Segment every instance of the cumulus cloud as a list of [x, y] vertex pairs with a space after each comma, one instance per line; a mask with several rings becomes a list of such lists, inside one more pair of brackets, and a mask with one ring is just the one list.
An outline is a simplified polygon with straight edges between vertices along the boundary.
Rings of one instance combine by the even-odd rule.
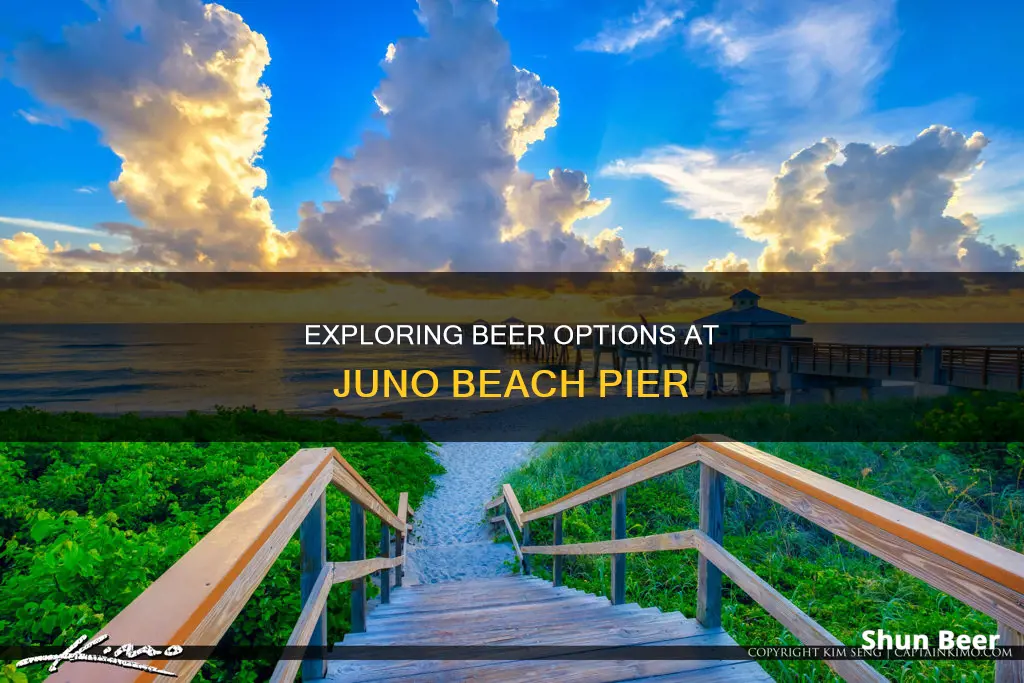
[[132, 248], [114, 254], [95, 249], [50, 248], [28, 232], [0, 242], [0, 254], [22, 268], [282, 269], [469, 270], [618, 270], [659, 266], [664, 257], [648, 249], [628, 250], [618, 233], [589, 240], [574, 231], [575, 222], [601, 214], [609, 200], [592, 198], [585, 173], [557, 168], [541, 179], [519, 168], [519, 159], [558, 122], [559, 94], [532, 73], [514, 66], [507, 43], [496, 28], [497, 7], [493, 0], [420, 0], [418, 17], [427, 35], [390, 44], [381, 65], [386, 75], [374, 93], [387, 131], [366, 133], [353, 155], [336, 159], [330, 174], [340, 198], [301, 206], [298, 230], [281, 233], [272, 222], [269, 203], [258, 195], [267, 178], [257, 164], [270, 117], [269, 90], [259, 81], [270, 57], [266, 41], [236, 14], [199, 0], [114, 0], [97, 8], [97, 22], [68, 28], [60, 44], [31, 43], [15, 51], [17, 76], [42, 99], [96, 125], [122, 161], [121, 175], [111, 188], [142, 226], [108, 223], [99, 227], [131, 241]]
[[979, 221], [970, 214], [954, 217], [945, 213], [962, 180], [975, 170], [988, 140], [978, 132], [968, 137], [947, 127], [931, 126], [909, 144], [878, 147], [864, 143], [851, 143], [841, 148], [834, 139], [825, 139], [796, 153], [783, 164], [763, 211], [744, 219], [740, 225], [747, 237], [767, 243], [758, 263], [760, 270], [817, 270], [998, 271], [1014, 269], [1021, 256], [1013, 247], [995, 244], [981, 238]]
[[703, 271], [720, 273], [729, 272], [750, 272], [750, 266], [749, 260], [745, 258], [739, 258], [734, 252], [730, 252], [723, 258], [713, 258], [704, 266]]
[[381, 65], [385, 75], [374, 95], [386, 127], [385, 133], [367, 132], [354, 154], [336, 159], [331, 175], [341, 200], [302, 206], [300, 227], [291, 242], [297, 252], [290, 262], [313, 268], [342, 263], [349, 267], [394, 270], [624, 270], [658, 261], [645, 251], [629, 251], [617, 233], [589, 241], [573, 230], [577, 221], [599, 215], [610, 202], [593, 198], [585, 173], [559, 168], [540, 178], [519, 168], [519, 159], [556, 124], [559, 111], [558, 91], [543, 84], [536, 74], [513, 66], [508, 44], [497, 29], [497, 5], [489, 0], [420, 0], [418, 16], [427, 35], [403, 39], [389, 46]]
[[875, 83], [888, 67], [896, 33], [892, 26], [893, 0], [857, 0], [853, 2], [821, 3], [768, 1], [735, 13], [718, 12], [694, 19], [688, 26], [689, 43], [695, 48], [708, 50], [715, 57], [715, 63], [733, 87], [718, 106], [723, 125], [770, 132], [776, 124], [785, 122], [789, 126], [809, 122], [832, 125], [850, 120], [865, 110], [872, 100]]
[[686, 15], [685, 7], [677, 0], [646, 0], [645, 4], [629, 17], [607, 23], [598, 34], [577, 46], [577, 50], [618, 54], [629, 53], [641, 45], [664, 38], [674, 32], [681, 24]]
[[34, 234], [26, 232], [18, 232], [11, 238], [0, 239], [0, 254], [9, 262], [19, 269], [26, 270], [44, 269], [53, 265], [55, 257], [65, 251], [67, 247], [55, 242], [52, 248], [46, 246], [39, 237]]
[[15, 76], [41, 99], [97, 126], [122, 163], [120, 175], [110, 189], [146, 227], [131, 234], [133, 245], [128, 251], [99, 258], [92, 251], [50, 250], [24, 236], [2, 242], [0, 252], [20, 266], [66, 269], [79, 261], [129, 267], [192, 269], [246, 269], [272, 266], [278, 256], [279, 234], [273, 229], [268, 202], [255, 194], [265, 186], [266, 175], [256, 164], [269, 120], [269, 91], [259, 80], [270, 58], [265, 38], [249, 29], [240, 16], [220, 6], [193, 0], [115, 0], [95, 6], [96, 22], [67, 27], [60, 43], [32, 42], [18, 47], [14, 52]]
[[[835, 138], [825, 138], [791, 155], [773, 177], [762, 164], [743, 157], [723, 157], [706, 151], [669, 147], [608, 165], [602, 173], [613, 176], [657, 178], [673, 193], [671, 201], [698, 218], [710, 218], [734, 225], [745, 237], [766, 244], [756, 266], [762, 271], [873, 270], [934, 271], [1002, 271], [1016, 269], [1022, 254], [1014, 246], [998, 244], [991, 236], [983, 236], [980, 220], [972, 213], [957, 211], [957, 198], [964, 184], [981, 167], [981, 155], [989, 141], [979, 132], [967, 137], [949, 127], [931, 126], [907, 144], [875, 145], [856, 141], [842, 146]], [[704, 271], [749, 270], [750, 264], [731, 253], [722, 258], [711, 259]]]

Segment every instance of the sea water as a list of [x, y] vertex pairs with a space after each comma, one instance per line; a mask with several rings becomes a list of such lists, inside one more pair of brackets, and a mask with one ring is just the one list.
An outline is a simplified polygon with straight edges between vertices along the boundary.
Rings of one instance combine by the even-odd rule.
[[[265, 324], [113, 325], [2, 325], [0, 329], [0, 409], [30, 406], [57, 411], [166, 413], [254, 405], [258, 408], [317, 411], [333, 408], [344, 411], [357, 407], [394, 407], [402, 399], [337, 399], [332, 392], [347, 368], [428, 369], [449, 379], [454, 369], [502, 366], [506, 361], [500, 350], [477, 346], [306, 347], [302, 326]], [[822, 342], [887, 345], [942, 345], [995, 346], [1024, 344], [1024, 325], [1012, 324], [810, 324], [794, 327], [792, 335]], [[763, 374], [752, 376], [751, 391], [767, 390], [767, 378]], [[439, 388], [437, 397], [450, 397], [453, 388], [449, 382]], [[726, 377], [726, 389], [731, 388], [731, 377]], [[584, 367], [591, 367], [588, 353]], [[603, 362], [610, 367], [607, 353]]]

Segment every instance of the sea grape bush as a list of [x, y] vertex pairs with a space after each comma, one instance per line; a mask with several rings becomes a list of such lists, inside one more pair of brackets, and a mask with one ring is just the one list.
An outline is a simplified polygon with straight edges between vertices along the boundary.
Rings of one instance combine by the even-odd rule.
[[[80, 635], [95, 633], [239, 504], [300, 447], [329, 445], [322, 442], [214, 443], [123, 442], [105, 443], [7, 443], [0, 443], [0, 628], [4, 645], [69, 644]], [[292, 540], [225, 637], [226, 643], [278, 646], [286, 642], [299, 613], [298, 541]], [[389, 504], [395, 507], [400, 491], [408, 491], [415, 507], [431, 486], [431, 476], [443, 471], [421, 442], [376, 442], [336, 444], [340, 451]], [[335, 560], [347, 559], [349, 502], [342, 493], [328, 492], [328, 557]], [[274, 662], [208, 663], [196, 680], [249, 682], [265, 679]], [[347, 590], [335, 590], [329, 604], [329, 637], [338, 641], [347, 627]], [[0, 683], [43, 679], [44, 666], [15, 671], [10, 665], [0, 668]], [[374, 539], [380, 530], [370, 515], [367, 538]]]
[[1019, 481], [1024, 473], [1024, 442], [1019, 441], [1024, 431], [1024, 393], [1007, 398], [1000, 394], [995, 398], [976, 394], [965, 399], [955, 400], [949, 405], [935, 409], [926, 414], [920, 425], [923, 431], [950, 450], [963, 454], [976, 466], [992, 470], [1002, 476], [1012, 477]]

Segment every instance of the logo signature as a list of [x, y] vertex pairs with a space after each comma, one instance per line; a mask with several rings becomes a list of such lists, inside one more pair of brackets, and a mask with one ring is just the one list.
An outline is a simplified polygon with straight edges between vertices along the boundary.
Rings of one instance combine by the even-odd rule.
[[100, 654], [92, 654], [88, 652], [91, 648], [98, 646], [110, 637], [105, 634], [101, 634], [90, 640], [88, 635], [81, 636], [69, 647], [60, 654], [36, 656], [23, 659], [14, 664], [18, 668], [39, 663], [51, 662], [47, 672], [55, 673], [61, 664], [67, 662], [86, 662], [110, 664], [124, 668], [137, 670], [164, 676], [177, 677], [176, 673], [164, 670], [131, 660], [144, 655], [148, 659], [159, 657], [170, 658], [179, 655], [183, 650], [181, 646], [172, 645], [162, 651], [147, 645], [136, 647], [131, 644], [120, 645], [115, 650], [113, 646], [105, 646]]

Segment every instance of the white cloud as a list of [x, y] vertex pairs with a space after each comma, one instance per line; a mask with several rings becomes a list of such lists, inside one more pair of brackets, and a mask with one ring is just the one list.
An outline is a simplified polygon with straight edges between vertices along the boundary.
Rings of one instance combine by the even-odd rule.
[[64, 122], [62, 118], [55, 114], [51, 113], [42, 112], [19, 109], [15, 113], [29, 124], [56, 127], [60, 128], [64, 126]]
[[418, 15], [427, 35], [401, 39], [389, 47], [381, 66], [386, 75], [374, 93], [387, 134], [368, 133], [353, 154], [336, 159], [331, 175], [341, 198], [318, 207], [310, 201], [301, 209], [301, 223], [291, 242], [297, 253], [285, 266], [367, 268], [389, 270], [596, 270], [652, 266], [657, 260], [649, 250], [627, 250], [619, 234], [603, 234], [593, 242], [574, 232], [575, 222], [601, 214], [609, 200], [591, 198], [587, 176], [579, 171], [557, 168], [540, 178], [519, 168], [519, 159], [556, 124], [559, 111], [558, 91], [543, 84], [536, 74], [514, 67], [508, 44], [497, 29], [497, 6], [486, 0], [421, 0]]
[[791, 128], [808, 121], [835, 124], [853, 119], [866, 110], [872, 101], [874, 86], [887, 68], [896, 35], [892, 26], [893, 8], [891, 0], [859, 0], [837, 3], [787, 3], [769, 2], [731, 14], [717, 13], [694, 19], [687, 28], [691, 46], [710, 50], [719, 68], [733, 87], [719, 105], [721, 124], [731, 127], [770, 131], [779, 123]]
[[108, 235], [103, 231], [55, 222], [24, 218], [0, 216], [0, 224], [4, 224], [32, 230], [41, 230], [83, 235], [100, 236]]
[[711, 151], [672, 146], [646, 151], [636, 158], [617, 160], [605, 166], [601, 171], [603, 176], [624, 178], [651, 177], [663, 183], [672, 193], [671, 202], [689, 211], [694, 218], [736, 222], [744, 216], [757, 210], [771, 184], [774, 173], [770, 166], [749, 157], [740, 155], [722, 158]]
[[686, 14], [682, 4], [676, 0], [648, 0], [630, 17], [606, 23], [605, 27], [595, 36], [577, 46], [577, 50], [618, 54], [629, 53], [641, 45], [665, 38], [678, 29]]
[[84, 186], [75, 189], [74, 192], [82, 194], [94, 194], [97, 192], [97, 188], [90, 186]]

